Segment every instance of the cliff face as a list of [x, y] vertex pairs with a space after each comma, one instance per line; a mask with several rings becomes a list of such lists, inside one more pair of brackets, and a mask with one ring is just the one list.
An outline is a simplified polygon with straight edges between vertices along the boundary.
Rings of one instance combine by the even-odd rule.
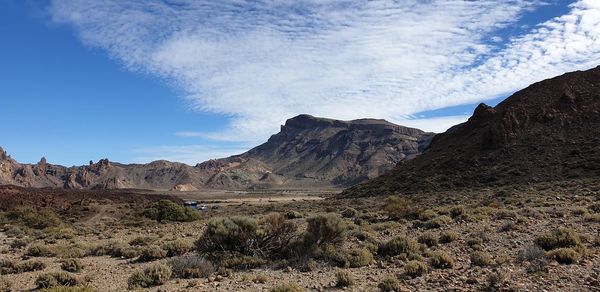
[[106, 159], [85, 166], [67, 167], [49, 164], [44, 158], [36, 165], [20, 164], [15, 161], [2, 150], [0, 154], [0, 184], [10, 184], [29, 187], [55, 187], [71, 189], [118, 189], [129, 188], [163, 190], [192, 190], [204, 188], [233, 189], [285, 187], [318, 187], [345, 186], [377, 176], [394, 167], [397, 163], [414, 158], [428, 145], [434, 134], [400, 126], [381, 120], [366, 119], [350, 121], [341, 121], [314, 117], [307, 115], [300, 115], [287, 121], [279, 133], [274, 135], [265, 143], [245, 153], [227, 158], [206, 161], [193, 167], [185, 164], [165, 161], [157, 161], [146, 164], [132, 164], [128, 165], [112, 162]]
[[590, 70], [574, 72], [536, 83], [514, 94], [494, 108], [481, 104], [476, 108], [472, 117], [465, 123], [458, 125], [435, 137], [427, 151], [416, 159], [400, 166], [383, 176], [345, 191], [345, 195], [382, 195], [401, 192], [414, 192], [425, 189], [442, 190], [460, 187], [484, 186], [559, 180], [600, 175], [600, 66]]

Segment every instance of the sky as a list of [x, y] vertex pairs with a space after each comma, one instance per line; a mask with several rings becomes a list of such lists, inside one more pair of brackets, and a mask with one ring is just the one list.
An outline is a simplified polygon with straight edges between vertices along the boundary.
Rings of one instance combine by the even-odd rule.
[[266, 141], [287, 119], [300, 114], [346, 120], [360, 118], [381, 118], [399, 124], [437, 133], [465, 121], [479, 102], [495, 105], [514, 92], [535, 82], [571, 71], [588, 69], [600, 65], [600, 0], [483, 0], [479, 1], [361, 0], [269, 0], [256, 1], [234, 0], [209, 1], [197, 0], [128, 1], [124, 0], [0, 0], [0, 145], [20, 162], [36, 163], [44, 155], [49, 162], [68, 166], [84, 164], [103, 158], [126, 163], [143, 163], [160, 159], [183, 162], [193, 165], [204, 160], [238, 154]]

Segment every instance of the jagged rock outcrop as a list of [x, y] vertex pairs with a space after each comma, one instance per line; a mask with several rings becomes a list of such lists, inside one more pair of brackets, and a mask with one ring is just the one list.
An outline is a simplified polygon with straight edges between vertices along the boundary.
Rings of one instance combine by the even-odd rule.
[[453, 127], [446, 132], [435, 137], [427, 151], [415, 159], [399, 166], [389, 173], [365, 183], [346, 190], [343, 195], [354, 196], [381, 195], [403, 192], [417, 192], [421, 190], [444, 190], [456, 188], [486, 186], [562, 180], [572, 178], [600, 176], [600, 66], [590, 70], [574, 72], [536, 83], [514, 94], [494, 108], [481, 104], [475, 110], [473, 115], [467, 122]]

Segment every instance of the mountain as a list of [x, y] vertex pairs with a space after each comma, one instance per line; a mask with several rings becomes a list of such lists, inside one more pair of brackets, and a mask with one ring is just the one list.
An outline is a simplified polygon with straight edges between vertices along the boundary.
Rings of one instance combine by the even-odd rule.
[[378, 176], [391, 169], [400, 162], [414, 158], [426, 148], [434, 134], [396, 125], [384, 120], [366, 119], [343, 121], [300, 115], [286, 121], [280, 132], [272, 136], [267, 142], [239, 155], [200, 163], [193, 167], [185, 164], [165, 161], [156, 161], [146, 164], [120, 164], [104, 159], [94, 163], [90, 161], [89, 165], [69, 167], [49, 164], [43, 157], [38, 164], [19, 164], [0, 148], [0, 184], [9, 184], [30, 187], [55, 187], [73, 189], [122, 189], [127, 188], [161, 190], [193, 191], [204, 188], [233, 189], [287, 187], [321, 187], [346, 186]]
[[600, 66], [590, 70], [574, 72], [536, 83], [512, 95], [494, 108], [481, 104], [475, 110], [471, 118], [466, 122], [453, 127], [444, 133], [435, 136], [427, 150], [417, 158], [401, 165], [382, 176], [346, 190], [343, 195], [352, 196], [382, 195], [405, 192], [417, 192], [423, 190], [446, 190], [456, 188], [518, 184], [600, 176]]

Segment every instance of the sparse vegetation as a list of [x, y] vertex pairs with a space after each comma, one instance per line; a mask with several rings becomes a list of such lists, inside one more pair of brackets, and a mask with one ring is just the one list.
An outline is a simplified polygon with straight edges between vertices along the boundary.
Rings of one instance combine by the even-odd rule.
[[414, 260], [410, 260], [412, 261], [409, 261], [405, 264], [404, 269], [406, 275], [412, 277], [418, 277], [423, 275], [427, 273], [428, 272], [428, 268], [426, 264], [420, 261]]
[[143, 288], [147, 288], [164, 284], [170, 279], [172, 275], [172, 271], [170, 267], [162, 264], [156, 264], [158, 265], [151, 266], [147, 268], [142, 271], [138, 271], [133, 273], [128, 280], [128, 289]]
[[383, 292], [388, 292], [401, 291], [401, 288], [399, 282], [396, 278], [390, 277], [386, 277], [378, 284], [378, 288]]
[[184, 256], [175, 258], [169, 261], [174, 277], [177, 278], [189, 279], [196, 278], [202, 278], [207, 277], [215, 272], [215, 268], [211, 262], [197, 255], [191, 256]]
[[270, 292], [303, 292], [304, 290], [303, 288], [296, 284], [292, 283], [288, 283], [286, 284], [280, 284], [270, 289]]
[[167, 257], [179, 256], [192, 251], [194, 250], [194, 246], [193, 243], [182, 239], [172, 241], [164, 243], [162, 247], [167, 253]]
[[351, 273], [347, 271], [340, 271], [336, 273], [336, 287], [349, 287], [353, 285], [354, 281], [353, 277]]
[[579, 252], [572, 248], [559, 248], [549, 251], [547, 254], [548, 257], [562, 264], [574, 264], [578, 262], [581, 258], [581, 256]]
[[450, 255], [442, 251], [434, 252], [430, 259], [430, 263], [432, 267], [439, 269], [446, 269], [453, 268], [455, 264], [455, 259]]
[[476, 252], [471, 253], [470, 259], [472, 265], [484, 267], [485, 266], [489, 266], [493, 264], [494, 264], [494, 260], [492, 258], [488, 253], [479, 251], [474, 251]]
[[148, 262], [157, 260], [162, 259], [167, 257], [167, 251], [166, 251], [160, 247], [155, 245], [151, 245], [144, 248], [141, 253], [138, 259], [138, 261], [143, 262]]
[[414, 240], [406, 237], [407, 236], [399, 236], [392, 239], [380, 247], [379, 254], [386, 256], [394, 256], [402, 254], [406, 254], [407, 256], [413, 253], [417, 253], [419, 251], [419, 247], [418, 243]]
[[452, 242], [458, 239], [459, 236], [458, 233], [457, 233], [453, 231], [445, 231], [440, 235], [439, 242], [443, 244], [444, 244]]
[[67, 273], [63, 272], [58, 272], [54, 273], [49, 273], [43, 274], [38, 277], [35, 282], [36, 286], [41, 289], [46, 288], [50, 288], [58, 286], [74, 286], [78, 284], [78, 280], [73, 276]]
[[74, 272], [72, 273], [80, 272], [83, 268], [83, 264], [77, 259], [66, 259], [65, 261], [64, 259], [61, 265], [61, 269], [68, 272]]
[[430, 247], [434, 246], [438, 244], [438, 239], [436, 235], [432, 233], [426, 233], [419, 236], [417, 241], [422, 244], [424, 244]]
[[168, 200], [160, 200], [148, 208], [143, 211], [143, 215], [148, 218], [161, 222], [169, 221], [176, 222], [188, 222], [198, 220], [200, 217], [199, 213], [193, 209], [184, 207], [173, 202]]
[[577, 246], [581, 244], [579, 236], [576, 231], [569, 229], [560, 227], [548, 233], [539, 236], [535, 239], [535, 243], [542, 248], [547, 251], [559, 248], [564, 248], [573, 247]]

